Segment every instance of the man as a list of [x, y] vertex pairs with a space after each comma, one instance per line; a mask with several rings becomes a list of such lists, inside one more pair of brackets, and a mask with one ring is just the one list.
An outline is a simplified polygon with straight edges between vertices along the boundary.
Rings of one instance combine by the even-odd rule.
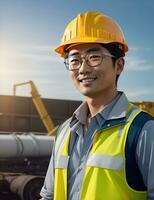
[[59, 129], [56, 136], [54, 149], [41, 193], [42, 199], [49, 200], [99, 200], [103, 199], [116, 200], [136, 200], [154, 199], [154, 121], [151, 116], [129, 102], [123, 92], [118, 91], [117, 86], [118, 79], [124, 67], [124, 58], [125, 54], [128, 50], [128, 46], [123, 34], [118, 24], [112, 19], [102, 13], [94, 11], [90, 11], [85, 13], [80, 14], [68, 24], [64, 33], [61, 44], [55, 49], [64, 59], [66, 67], [70, 72], [71, 80], [78, 91], [85, 96], [85, 101], [63, 125]]

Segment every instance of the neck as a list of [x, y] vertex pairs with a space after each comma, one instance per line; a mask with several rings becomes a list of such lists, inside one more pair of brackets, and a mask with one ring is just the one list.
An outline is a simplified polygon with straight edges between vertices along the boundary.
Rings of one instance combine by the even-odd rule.
[[102, 96], [96, 97], [95, 95], [95, 98], [89, 97], [86, 98], [87, 103], [89, 108], [91, 118], [92, 117], [94, 116], [99, 112], [107, 105], [117, 96], [118, 92], [117, 90], [111, 93], [103, 94]]

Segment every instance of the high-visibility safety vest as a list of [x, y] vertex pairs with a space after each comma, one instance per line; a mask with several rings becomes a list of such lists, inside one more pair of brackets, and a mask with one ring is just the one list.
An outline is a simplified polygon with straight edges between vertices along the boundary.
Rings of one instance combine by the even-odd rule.
[[[85, 167], [85, 170], [80, 197], [80, 200], [138, 200], [147, 200], [147, 191], [139, 191], [135, 190], [128, 185], [126, 178], [126, 171], [125, 148], [126, 140], [129, 128], [135, 117], [142, 111], [137, 108], [130, 104], [129, 104], [127, 112], [125, 121], [118, 122], [111, 124], [107, 124], [104, 128], [100, 130], [95, 133], [92, 146], [89, 153]], [[57, 138], [55, 146], [55, 171], [54, 194], [54, 200], [67, 200], [67, 170], [69, 158], [68, 148], [71, 132], [68, 126], [64, 126]]]

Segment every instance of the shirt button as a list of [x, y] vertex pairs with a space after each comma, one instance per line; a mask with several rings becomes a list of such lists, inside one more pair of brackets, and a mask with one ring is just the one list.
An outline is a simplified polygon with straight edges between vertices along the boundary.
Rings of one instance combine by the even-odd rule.
[[81, 165], [78, 169], [78, 173], [79, 172], [83, 169]]
[[78, 186], [77, 188], [77, 192], [79, 193], [80, 192], [80, 188]]

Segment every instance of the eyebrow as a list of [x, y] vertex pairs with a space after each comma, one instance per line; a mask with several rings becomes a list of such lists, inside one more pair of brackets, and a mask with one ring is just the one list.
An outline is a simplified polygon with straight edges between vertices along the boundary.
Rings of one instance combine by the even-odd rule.
[[[100, 51], [102, 49], [98, 47], [93, 47], [95, 48], [91, 48], [86, 51], [86, 53], [89, 53], [95, 51]], [[77, 52], [73, 52], [75, 53], [70, 53], [69, 56], [79, 55], [81, 53]]]

